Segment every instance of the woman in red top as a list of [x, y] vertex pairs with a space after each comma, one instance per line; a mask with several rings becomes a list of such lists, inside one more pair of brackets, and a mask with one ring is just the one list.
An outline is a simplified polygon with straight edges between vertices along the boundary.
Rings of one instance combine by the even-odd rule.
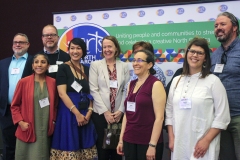
[[45, 74], [49, 66], [49, 62], [48, 57], [44, 54], [38, 54], [34, 56], [33, 61], [32, 67], [35, 73], [31, 75], [20, 80], [17, 85], [14, 95], [11, 107], [12, 117], [14, 124], [18, 124], [15, 136], [17, 137], [16, 146], [15, 159], [20, 160], [36, 160], [49, 159], [50, 143], [50, 137], [53, 133], [54, 128], [54, 124], [56, 117], [57, 95], [55, 79], [47, 76]]
[[118, 146], [117, 147], [117, 153], [121, 155], [125, 155], [125, 160], [130, 160], [161, 159], [162, 155], [160, 141], [160, 136], [162, 129], [162, 125], [164, 117], [164, 113], [166, 98], [165, 90], [161, 82], [157, 78], [153, 76], [155, 74], [155, 70], [153, 68], [154, 63], [154, 59], [153, 55], [150, 51], [146, 50], [141, 50], [136, 52], [133, 60], [133, 64], [134, 72], [138, 77], [138, 79], [132, 81], [128, 87], [128, 94], [124, 104], [125, 104], [125, 112], [122, 124], [122, 128]]

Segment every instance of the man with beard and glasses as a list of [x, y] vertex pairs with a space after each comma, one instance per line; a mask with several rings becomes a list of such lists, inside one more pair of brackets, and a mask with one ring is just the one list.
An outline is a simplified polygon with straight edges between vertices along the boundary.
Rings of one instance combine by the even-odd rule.
[[10, 108], [14, 92], [17, 84], [20, 79], [24, 77], [28, 76], [32, 74], [32, 56], [27, 53], [27, 51], [30, 45], [28, 38], [25, 34], [18, 33], [14, 36], [12, 48], [14, 53], [13, 56], [0, 60], [0, 124], [2, 133], [3, 143], [3, 160], [14, 160], [16, 140], [15, 133], [17, 127], [13, 123]]
[[227, 130], [221, 132], [220, 151], [220, 160], [240, 160], [240, 50], [239, 27], [239, 23], [236, 17], [232, 14], [228, 12], [224, 12], [219, 14], [215, 22], [215, 28], [214, 30], [216, 39], [221, 43], [221, 46], [217, 48], [217, 50], [212, 54], [211, 59], [212, 65], [211, 70], [215, 75], [219, 77], [223, 84], [227, 92], [228, 100], [230, 109], [231, 121], [228, 126]]
[[47, 75], [55, 79], [56, 78], [56, 74], [58, 70], [58, 65], [70, 60], [70, 56], [65, 52], [63, 50], [59, 49], [58, 44], [59, 38], [57, 28], [53, 25], [49, 24], [44, 27], [42, 31], [42, 40], [44, 48], [39, 52], [37, 53], [45, 53], [48, 57], [50, 62], [50, 66], [48, 70]]

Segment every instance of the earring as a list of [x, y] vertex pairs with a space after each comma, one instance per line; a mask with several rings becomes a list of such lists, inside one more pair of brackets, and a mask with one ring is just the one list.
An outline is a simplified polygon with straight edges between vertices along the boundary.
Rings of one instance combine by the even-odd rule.
[[206, 63], [203, 63], [202, 67], [205, 68], [206, 68]]

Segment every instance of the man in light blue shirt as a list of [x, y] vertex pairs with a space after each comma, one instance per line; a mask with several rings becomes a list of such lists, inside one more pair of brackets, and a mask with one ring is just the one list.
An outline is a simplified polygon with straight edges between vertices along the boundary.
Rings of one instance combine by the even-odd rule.
[[28, 38], [25, 34], [19, 33], [14, 36], [12, 48], [14, 53], [13, 56], [0, 60], [0, 125], [2, 133], [3, 143], [3, 160], [14, 160], [16, 142], [15, 133], [17, 125], [14, 125], [12, 119], [10, 108], [15, 89], [17, 84], [20, 79], [29, 75], [32, 74], [32, 56], [28, 55], [27, 51], [30, 45]]

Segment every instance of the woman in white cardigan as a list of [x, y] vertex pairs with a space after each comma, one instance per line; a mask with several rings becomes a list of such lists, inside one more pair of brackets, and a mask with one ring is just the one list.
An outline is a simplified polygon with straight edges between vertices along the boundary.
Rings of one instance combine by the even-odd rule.
[[124, 111], [124, 85], [128, 82], [129, 78], [129, 73], [128, 64], [117, 60], [121, 52], [119, 44], [116, 38], [112, 36], [105, 36], [102, 41], [102, 56], [105, 57], [101, 60], [97, 61], [91, 63], [90, 68], [89, 78], [90, 92], [94, 99], [93, 104], [93, 110], [92, 119], [95, 125], [97, 131], [98, 137], [96, 145], [97, 145], [98, 155], [98, 159], [104, 160], [106, 159], [119, 160], [123, 158], [117, 154], [115, 149], [110, 150], [102, 149], [104, 133], [104, 128], [107, 128], [107, 124], [117, 123], [121, 122]]
[[166, 109], [166, 118], [165, 123], [168, 127], [169, 143], [169, 147], [172, 152], [172, 159], [175, 160], [195, 159], [204, 160], [218, 160], [220, 145], [220, 131], [226, 129], [230, 121], [229, 107], [227, 98], [226, 91], [219, 78], [210, 73], [211, 62], [210, 61], [210, 53], [207, 40], [202, 38], [194, 38], [189, 44], [187, 48], [183, 66], [183, 71], [182, 75], [175, 77], [171, 85], [168, 97]]

